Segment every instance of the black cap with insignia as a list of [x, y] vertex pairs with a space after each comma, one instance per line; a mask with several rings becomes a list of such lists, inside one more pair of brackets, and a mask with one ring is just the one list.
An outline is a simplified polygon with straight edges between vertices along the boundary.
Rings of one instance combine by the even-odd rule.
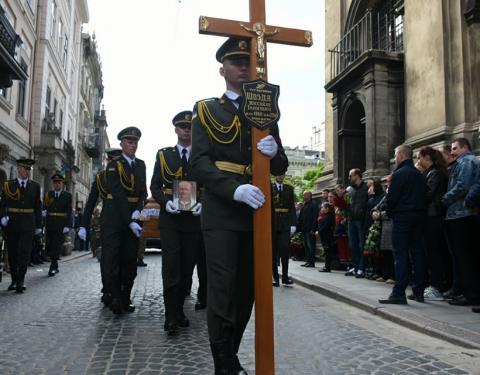
[[222, 64], [225, 59], [229, 59], [231, 60], [235, 59], [248, 58], [250, 57], [250, 39], [240, 39], [231, 37], [224, 42], [218, 50], [216, 54], [216, 60]]
[[16, 160], [17, 165], [29, 169], [35, 164], [35, 160], [27, 158], [21, 158]]
[[62, 181], [62, 183], [65, 179], [65, 178], [61, 172], [60, 171], [56, 171], [54, 175], [51, 176], [51, 180], [54, 181]]
[[121, 140], [125, 138], [129, 138], [139, 140], [141, 137], [141, 132], [139, 128], [131, 126], [133, 127], [128, 127], [120, 131], [117, 136], [118, 140]]
[[192, 111], [182, 111], [183, 112], [179, 112], [177, 115], [176, 114], [172, 120], [172, 124], [175, 126], [188, 125], [190, 125], [192, 120]]
[[108, 158], [111, 159], [121, 156], [122, 152], [122, 150], [118, 148], [108, 148], [105, 150], [105, 154], [106, 152]]

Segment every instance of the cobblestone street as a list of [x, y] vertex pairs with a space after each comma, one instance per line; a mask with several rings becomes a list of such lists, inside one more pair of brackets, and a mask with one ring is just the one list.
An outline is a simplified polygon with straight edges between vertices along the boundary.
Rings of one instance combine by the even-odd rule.
[[[193, 306], [195, 301], [193, 297], [187, 299], [186, 312], [192, 326], [182, 330], [179, 336], [169, 339], [163, 330], [163, 312], [160, 255], [150, 255], [146, 257], [147, 267], [138, 269], [133, 300], [137, 308], [134, 313], [116, 317], [100, 303], [98, 262], [88, 256], [60, 264], [60, 273], [53, 278], [46, 277], [48, 267], [29, 268], [27, 276], [27, 291], [23, 296], [6, 291], [9, 280], [0, 283], [0, 374], [213, 374], [213, 367], [209, 347], [204, 311], [195, 312]], [[379, 375], [398, 374], [475, 374], [480, 365], [478, 351], [463, 349], [409, 330], [312, 292], [299, 286], [275, 288], [276, 365], [278, 375], [310, 374], [314, 375], [373, 374]], [[250, 374], [254, 373], [253, 318], [245, 336], [239, 359]]]

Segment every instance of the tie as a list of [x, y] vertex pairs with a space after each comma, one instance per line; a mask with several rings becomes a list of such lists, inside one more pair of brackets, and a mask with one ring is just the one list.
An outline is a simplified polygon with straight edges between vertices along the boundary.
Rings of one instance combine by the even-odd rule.
[[278, 190], [280, 193], [281, 193], [283, 189], [283, 185], [279, 185]]
[[243, 98], [242, 96], [238, 96], [234, 101], [234, 102], [238, 103], [239, 107], [238, 109], [241, 109], [243, 102]]
[[20, 187], [23, 192], [25, 189], [25, 182], [23, 181], [21, 181], [21, 186]]
[[187, 150], [188, 149], [184, 148], [181, 153], [182, 153], [181, 161], [183, 173], [184, 175], [186, 174], [188, 161], [187, 158]]
[[55, 192], [55, 198], [57, 199], [59, 197], [59, 193], [57, 192]]
[[135, 168], [135, 162], [132, 160], [130, 164], [131, 169], [134, 170]]

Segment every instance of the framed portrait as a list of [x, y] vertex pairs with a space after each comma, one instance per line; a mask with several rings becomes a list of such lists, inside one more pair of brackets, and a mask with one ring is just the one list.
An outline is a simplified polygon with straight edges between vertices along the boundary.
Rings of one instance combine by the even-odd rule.
[[173, 201], [176, 205], [180, 211], [191, 211], [197, 202], [197, 196], [196, 194], [197, 190], [195, 181], [179, 180], [175, 180], [173, 184]]

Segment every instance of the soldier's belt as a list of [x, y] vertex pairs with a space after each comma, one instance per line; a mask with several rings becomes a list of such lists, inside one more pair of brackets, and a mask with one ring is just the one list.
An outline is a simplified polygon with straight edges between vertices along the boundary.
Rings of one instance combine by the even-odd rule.
[[30, 213], [34, 213], [34, 209], [30, 209], [14, 208], [8, 208], [7, 211], [13, 213], [26, 213], [24, 214]]
[[164, 194], [173, 195], [173, 190], [170, 188], [163, 188], [162, 190]]
[[242, 175], [252, 175], [252, 172], [251, 165], [244, 165], [226, 161], [216, 161], [215, 164], [217, 168], [223, 171], [225, 171]]
[[66, 213], [54, 212], [50, 212], [49, 211], [48, 216], [64, 217], [68, 216], [67, 215]]
[[289, 209], [285, 208], [275, 208], [275, 212], [278, 213], [288, 213], [289, 211]]
[[[139, 201], [139, 197], [127, 197], [128, 202], [131, 203], [137, 203]], [[113, 198], [114, 197], [110, 194], [108, 194], [106, 198], [107, 199], [112, 200]]]

